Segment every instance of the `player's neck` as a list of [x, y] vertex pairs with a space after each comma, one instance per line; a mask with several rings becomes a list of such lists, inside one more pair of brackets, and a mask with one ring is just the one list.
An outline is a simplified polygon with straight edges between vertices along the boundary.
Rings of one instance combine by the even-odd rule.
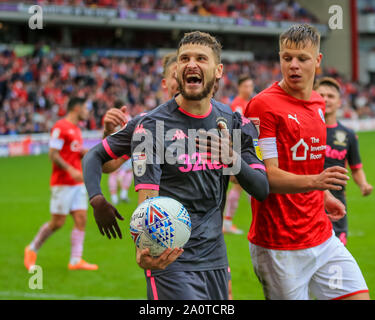
[[239, 97], [245, 101], [249, 101], [250, 99], [251, 98], [246, 95], [248, 94], [242, 94], [244, 95], [239, 94], [238, 97]]
[[68, 121], [75, 125], [78, 125], [79, 121], [78, 116], [72, 112], [71, 112], [67, 114], [65, 118]]
[[336, 124], [337, 122], [336, 114], [334, 113], [332, 114], [326, 114], [325, 117], [325, 121], [327, 126], [331, 126]]
[[210, 104], [211, 104], [210, 100], [211, 100], [209, 95], [205, 98], [200, 100], [188, 100], [183, 97], [181, 93], [175, 99], [180, 108], [184, 109], [186, 111], [191, 114], [199, 116], [204, 115], [208, 113], [210, 109]]
[[312, 85], [310, 86], [311, 85], [306, 86], [306, 88], [298, 90], [294, 90], [288, 86], [284, 79], [279, 82], [279, 86], [288, 94], [297, 99], [302, 100], [309, 101], [311, 97], [312, 89]]

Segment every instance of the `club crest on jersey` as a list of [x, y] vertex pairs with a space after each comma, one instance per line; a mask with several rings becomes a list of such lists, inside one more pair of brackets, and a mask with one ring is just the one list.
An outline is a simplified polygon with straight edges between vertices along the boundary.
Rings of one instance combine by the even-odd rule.
[[218, 127], [220, 123], [223, 128], [224, 129], [228, 129], [227, 121], [226, 119], [222, 117], [218, 117], [216, 120], [217, 125]]
[[262, 153], [259, 145], [258, 139], [253, 139], [253, 145], [256, 153], [256, 157], [257, 156], [259, 160], [263, 161]]
[[319, 107], [318, 112], [323, 122], [324, 123], [325, 123], [325, 119], [324, 114], [321, 108], [320, 109]]
[[133, 153], [132, 157], [133, 161], [133, 170], [135, 175], [139, 177], [143, 176], [145, 174], [146, 170], [146, 163], [147, 157], [145, 153], [140, 152], [138, 153]]
[[336, 132], [335, 130], [335, 139], [333, 143], [336, 145], [345, 146], [347, 145], [346, 140], [347, 135], [346, 132], [341, 130], [337, 130]]

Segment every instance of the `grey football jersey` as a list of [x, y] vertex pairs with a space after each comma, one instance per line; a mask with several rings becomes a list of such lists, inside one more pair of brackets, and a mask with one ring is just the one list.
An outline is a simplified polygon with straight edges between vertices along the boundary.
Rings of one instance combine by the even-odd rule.
[[[224, 206], [229, 176], [223, 174], [223, 163], [204, 161], [202, 155], [196, 150], [194, 137], [189, 138], [189, 130], [196, 129], [208, 130], [217, 128], [219, 122], [224, 123], [231, 133], [233, 129], [239, 129], [241, 133], [241, 156], [250, 165], [258, 169], [264, 169], [262, 161], [258, 157], [255, 150], [257, 143], [257, 132], [252, 123], [237, 113], [233, 113], [228, 106], [222, 104], [212, 99], [210, 111], [206, 115], [198, 117], [189, 114], [177, 105], [176, 100], [172, 99], [145, 115], [137, 124], [134, 130], [131, 148], [136, 190], [145, 189], [159, 190], [159, 195], [173, 198], [182, 203], [190, 214], [192, 225], [191, 237], [184, 247], [184, 252], [177, 260], [162, 271], [152, 271], [153, 274], [164, 273], [172, 270], [191, 271], [210, 270], [224, 268], [228, 266], [225, 243], [222, 231], [222, 211]], [[122, 142], [124, 133], [121, 131], [107, 138], [107, 146], [114, 155], [121, 156], [125, 149]], [[148, 138], [148, 147], [152, 149], [151, 153], [140, 151]]]

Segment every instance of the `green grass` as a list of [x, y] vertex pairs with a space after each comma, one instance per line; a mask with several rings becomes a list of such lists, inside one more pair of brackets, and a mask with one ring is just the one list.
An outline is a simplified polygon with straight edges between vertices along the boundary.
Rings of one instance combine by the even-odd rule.
[[[23, 249], [31, 241], [41, 225], [49, 219], [49, 181], [51, 166], [46, 155], [30, 157], [0, 158], [1, 177], [0, 192], [0, 299], [109, 299], [113, 298], [132, 299], [146, 299], [146, 286], [143, 272], [135, 263], [135, 249], [128, 230], [130, 216], [136, 207], [136, 192], [130, 191], [131, 203], [118, 205], [119, 212], [125, 217], [125, 221], [120, 223], [124, 236], [123, 240], [109, 240], [101, 236], [96, 226], [91, 209], [89, 208], [84, 251], [84, 257], [87, 261], [99, 264], [99, 271], [68, 271], [67, 266], [70, 253], [70, 234], [72, 227], [72, 219], [68, 218], [65, 226], [50, 238], [39, 252], [37, 264], [43, 268], [43, 290], [33, 290], [29, 288], [29, 280], [32, 275], [27, 272], [23, 265]], [[371, 292], [375, 287], [375, 232], [375, 196], [362, 197], [358, 188], [351, 179], [347, 189], [349, 228], [348, 248], [356, 259], [360, 266]], [[252, 268], [246, 235], [226, 235], [229, 261], [232, 271], [233, 293], [234, 299], [263, 299], [262, 290]], [[371, 146], [375, 138], [375, 132], [359, 134], [362, 161], [369, 182], [375, 186], [375, 149]], [[239, 209], [234, 219], [235, 224], [240, 228], [247, 231], [251, 221], [251, 212], [247, 198], [243, 192], [240, 201]], [[101, 185], [108, 198], [107, 180], [105, 175]]]

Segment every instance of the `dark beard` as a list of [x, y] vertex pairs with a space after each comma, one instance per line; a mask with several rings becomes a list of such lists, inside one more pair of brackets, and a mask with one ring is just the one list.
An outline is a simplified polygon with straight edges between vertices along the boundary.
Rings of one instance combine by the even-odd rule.
[[202, 92], [198, 94], [188, 94], [185, 90], [182, 82], [178, 78], [176, 79], [179, 87], [179, 91], [183, 97], [187, 100], [191, 100], [196, 101], [201, 100], [207, 97], [211, 92], [214, 85], [216, 81], [216, 79], [214, 78], [205, 85]]

